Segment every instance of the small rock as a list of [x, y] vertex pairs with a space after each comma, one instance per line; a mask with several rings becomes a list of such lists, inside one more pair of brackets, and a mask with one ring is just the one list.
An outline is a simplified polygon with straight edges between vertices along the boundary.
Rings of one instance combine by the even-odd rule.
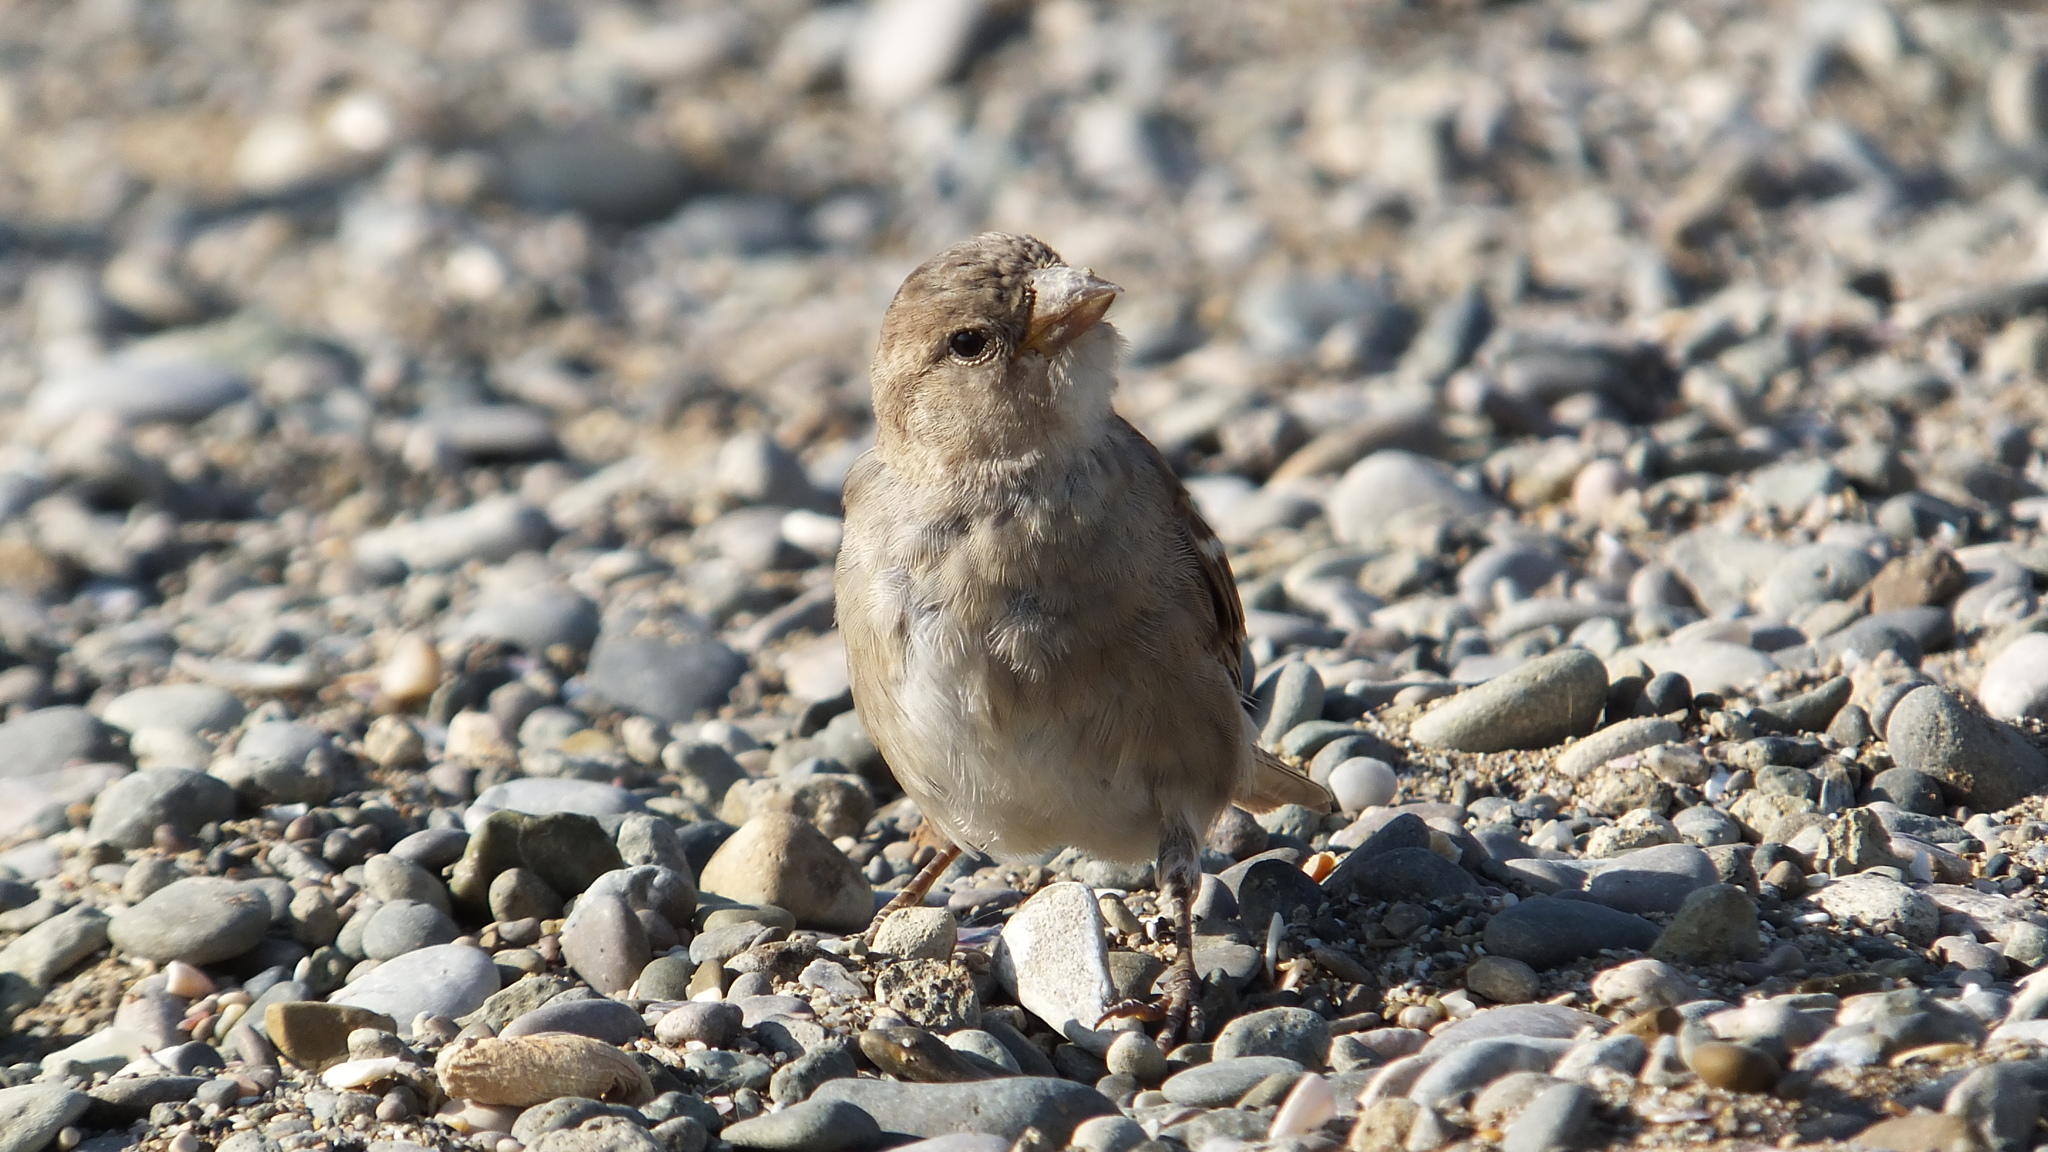
[[567, 1096], [580, 1096], [639, 1105], [656, 1095], [645, 1071], [616, 1046], [586, 1037], [560, 1032], [508, 1039], [490, 1038], [455, 1041], [442, 1049], [434, 1068], [442, 1088], [452, 1096], [484, 1104], [524, 1107]]
[[395, 1033], [399, 1029], [391, 1017], [368, 1009], [336, 1004], [305, 1001], [288, 1001], [267, 1005], [262, 1017], [265, 1032], [273, 1045], [292, 1062], [312, 1071], [321, 1072], [349, 1057], [348, 1035], [359, 1029], [375, 1029]]
[[903, 908], [890, 915], [877, 932], [870, 951], [903, 959], [950, 960], [957, 945], [958, 923], [952, 913], [943, 908]]
[[1668, 964], [1653, 958], [1629, 962], [1603, 971], [1594, 977], [1591, 986], [1592, 995], [1600, 1004], [1620, 1007], [1634, 1016], [1691, 1001], [1698, 997], [1698, 989], [1689, 979]]
[[117, 913], [108, 925], [108, 935], [117, 951], [160, 962], [179, 960], [200, 966], [244, 955], [261, 941], [272, 921], [273, 909], [268, 899], [253, 886], [217, 877], [188, 877], [166, 885], [137, 905]]
[[1493, 916], [1482, 935], [1488, 953], [1521, 960], [1541, 972], [1606, 949], [1643, 950], [1652, 945], [1659, 935], [1658, 927], [1642, 917], [1583, 900], [1538, 896], [1521, 902]]
[[0, 1090], [0, 1152], [39, 1152], [57, 1138], [60, 1131], [80, 1120], [92, 1103], [92, 1097], [59, 1084], [25, 1084]]
[[1035, 1128], [1055, 1147], [1064, 1146], [1079, 1123], [1092, 1117], [1116, 1115], [1115, 1106], [1092, 1087], [1067, 1081], [1040, 1077], [1013, 1077], [962, 1084], [903, 1083], [883, 1080], [839, 1079], [822, 1084], [810, 1099], [814, 1102], [842, 1101], [854, 1105], [871, 1116], [887, 1117], [887, 1131], [915, 1137], [933, 1137], [965, 1132], [987, 1134], [1014, 1141], [1029, 1128]]
[[706, 864], [699, 879], [702, 890], [743, 903], [769, 904], [789, 910], [800, 925], [835, 931], [864, 929], [873, 914], [873, 892], [860, 870], [811, 824], [788, 814], [767, 814], [749, 821], [731, 835]]
[[131, 690], [109, 702], [102, 715], [105, 724], [131, 734], [146, 728], [167, 729], [189, 734], [233, 731], [247, 712], [240, 699], [223, 689], [205, 684], [170, 684], [147, 686]]
[[[994, 949], [994, 971], [999, 982], [1020, 1004], [1063, 1036], [1080, 1043], [1082, 1037], [1095, 1035], [1094, 1026], [1117, 996], [1109, 971], [1101, 913], [1091, 889], [1074, 881], [1047, 885], [1018, 907], [1005, 925]], [[1100, 1036], [1097, 1043], [1104, 1051], [1113, 1037]]]
[[719, 1136], [732, 1147], [770, 1152], [853, 1152], [883, 1146], [882, 1129], [868, 1112], [850, 1102], [808, 1100], [764, 1116], [727, 1126]]
[[628, 1005], [612, 999], [558, 1000], [522, 1014], [500, 1031], [498, 1036], [508, 1039], [548, 1032], [567, 1032], [622, 1046], [646, 1033], [646, 1025], [640, 1014]]
[[1329, 1047], [1330, 1031], [1327, 1021], [1318, 1013], [1298, 1008], [1273, 1008], [1247, 1014], [1232, 1020], [1215, 1036], [1214, 1059], [1222, 1060], [1240, 1057], [1267, 1056], [1284, 1057], [1309, 1068], [1319, 1067]]
[[1977, 717], [1945, 690], [1931, 685], [1913, 690], [1895, 705], [1886, 721], [1886, 740], [1899, 766], [1918, 771], [1937, 780], [1971, 806], [1986, 811], [2000, 811], [2048, 788], [2048, 761], [2007, 725]]
[[1939, 930], [1940, 910], [1935, 901], [1897, 881], [1875, 873], [1862, 873], [1834, 881], [1812, 896], [1812, 902], [1837, 919], [1877, 932], [1895, 932], [1922, 946], [1932, 942]]
[[1175, 1074], [1163, 1083], [1160, 1090], [1171, 1103], [1194, 1107], [1231, 1107], [1256, 1085], [1277, 1074], [1299, 1076], [1304, 1070], [1303, 1066], [1288, 1058], [1272, 1056], [1247, 1056], [1208, 1062]]
[[368, 1008], [397, 1020], [401, 1035], [410, 1035], [412, 1021], [423, 1015], [459, 1018], [479, 1008], [499, 987], [499, 974], [488, 953], [466, 944], [450, 943], [423, 948], [388, 961], [333, 994], [330, 1003]]
[[[131, 849], [150, 846], [156, 828], [167, 823], [184, 835], [190, 835], [206, 824], [231, 819], [236, 806], [232, 786], [205, 773], [187, 768], [165, 767], [135, 772], [114, 782], [94, 800], [90, 833], [93, 838]], [[5, 739], [4, 726], [0, 726], [0, 739]]]
[[2011, 642], [1985, 665], [1976, 696], [1989, 714], [1997, 719], [2048, 718], [2048, 634], [2028, 633]]
[[1456, 695], [1413, 723], [1410, 735], [1423, 745], [1469, 752], [1491, 752], [1525, 748], [1545, 748], [1591, 731], [1606, 704], [1607, 672], [1597, 655], [1572, 647], [1532, 660], [1511, 672]]
[[1353, 757], [1342, 761], [1330, 770], [1326, 783], [1344, 813], [1352, 814], [1391, 803], [1397, 793], [1399, 781], [1394, 769], [1384, 761], [1370, 757]]
[[601, 637], [592, 650], [584, 678], [588, 691], [620, 708], [671, 723], [685, 722], [723, 703], [746, 669], [746, 658], [718, 640], [703, 640], [677, 644], [639, 637]]
[[1691, 892], [1650, 949], [1652, 956], [1670, 962], [1700, 964], [1754, 959], [1763, 953], [1756, 907], [1746, 892], [1730, 884], [1713, 884]]
[[1487, 955], [1473, 962], [1466, 970], [1466, 988], [1498, 1004], [1525, 1003], [1535, 999], [1540, 989], [1539, 978], [1534, 969], [1522, 961], [1503, 956]]
[[1596, 1098], [1590, 1088], [1574, 1083], [1553, 1084], [1536, 1094], [1506, 1129], [1502, 1143], [1503, 1152], [1555, 1152], [1580, 1146], [1585, 1140]]

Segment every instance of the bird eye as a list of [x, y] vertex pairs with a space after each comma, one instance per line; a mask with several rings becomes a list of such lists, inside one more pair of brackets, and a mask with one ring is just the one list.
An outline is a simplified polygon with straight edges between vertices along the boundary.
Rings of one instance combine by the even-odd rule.
[[988, 343], [988, 336], [982, 331], [975, 329], [963, 329], [953, 333], [948, 337], [947, 346], [952, 355], [963, 360], [972, 360], [978, 357], [986, 350]]

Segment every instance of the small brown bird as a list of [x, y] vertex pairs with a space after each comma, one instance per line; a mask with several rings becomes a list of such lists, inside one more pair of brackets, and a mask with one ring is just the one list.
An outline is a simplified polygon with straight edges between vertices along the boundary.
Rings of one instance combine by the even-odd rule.
[[1119, 290], [1029, 237], [990, 232], [945, 250], [908, 275], [885, 315], [871, 374], [878, 443], [854, 465], [844, 488], [845, 535], [837, 566], [837, 605], [858, 713], [907, 792], [952, 841], [883, 912], [917, 903], [964, 846], [1013, 862], [1072, 846], [1107, 860], [1157, 860], [1160, 887], [1176, 920], [1178, 954], [1152, 1005], [1123, 1005], [1114, 1013], [1164, 1020], [1164, 1041], [1199, 1032], [1191, 916], [1201, 836], [1231, 802], [1259, 811], [1292, 802], [1327, 808], [1327, 792], [1256, 747], [1243, 685], [1244, 616], [1224, 552], [1160, 452], [1111, 408], [1120, 340], [1103, 318]]

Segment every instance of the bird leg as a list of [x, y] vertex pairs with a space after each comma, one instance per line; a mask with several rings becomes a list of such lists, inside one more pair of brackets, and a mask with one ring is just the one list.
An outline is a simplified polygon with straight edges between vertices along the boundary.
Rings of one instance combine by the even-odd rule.
[[1200, 873], [1195, 837], [1185, 829], [1169, 829], [1162, 842], [1157, 870], [1164, 907], [1174, 918], [1175, 958], [1155, 985], [1158, 995], [1151, 1001], [1128, 1000], [1109, 1007], [1096, 1025], [1115, 1018], [1133, 1018], [1162, 1024], [1157, 1040], [1162, 1051], [1202, 1035], [1204, 1024], [1198, 1004], [1201, 986], [1193, 955], [1193, 905]]
[[905, 908], [919, 907], [928, 893], [962, 852], [961, 846], [948, 841], [901, 890], [877, 912], [863, 936], [864, 941], [871, 946], [882, 924], [895, 912]]

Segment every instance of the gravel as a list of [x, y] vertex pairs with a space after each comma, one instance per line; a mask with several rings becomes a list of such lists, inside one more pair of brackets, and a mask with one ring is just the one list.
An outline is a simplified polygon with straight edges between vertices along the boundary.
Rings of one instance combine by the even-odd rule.
[[[2041, 1115], [2048, 803], [2044, 392], [2048, 293], [2034, 260], [2048, 135], [2048, 22], [2022, 5], [1732, 3], [1259, 6], [774, 0], [599, 7], [365, 2], [332, 19], [233, 0], [208, 11], [51, 6], [9, 28], [0, 211], [0, 1057], [0, 1149], [282, 1152], [333, 1145], [554, 1152], [870, 1147], [921, 1135], [1124, 1151], [1154, 1137], [1354, 1147], [2021, 1146]], [[1250, 624], [1246, 673], [1261, 742], [1330, 786], [1340, 810], [1229, 815], [1207, 845], [1197, 938], [1206, 1044], [1168, 1052], [1100, 1016], [1117, 997], [1149, 995], [1169, 939], [1152, 870], [1067, 854], [1033, 865], [967, 856], [869, 946], [854, 936], [936, 847], [852, 710], [830, 591], [840, 485], [872, 435], [865, 362], [882, 307], [916, 260], [986, 227], [1027, 230], [1123, 286], [1120, 411], [1158, 444], [1226, 545]], [[445, 1098], [463, 1030], [527, 1060], [518, 1107]], [[866, 1033], [903, 1039], [885, 1080], [852, 1055]]]

